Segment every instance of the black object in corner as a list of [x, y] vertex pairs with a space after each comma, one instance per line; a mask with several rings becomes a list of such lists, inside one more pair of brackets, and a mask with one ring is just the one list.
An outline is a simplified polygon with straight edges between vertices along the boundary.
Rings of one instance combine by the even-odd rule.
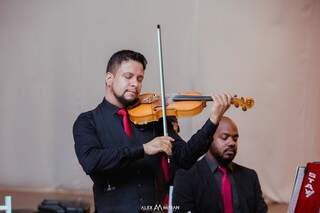
[[70, 201], [54, 200], [50, 200], [44, 199], [38, 207], [38, 212], [41, 213], [90, 213], [90, 204], [82, 201]]

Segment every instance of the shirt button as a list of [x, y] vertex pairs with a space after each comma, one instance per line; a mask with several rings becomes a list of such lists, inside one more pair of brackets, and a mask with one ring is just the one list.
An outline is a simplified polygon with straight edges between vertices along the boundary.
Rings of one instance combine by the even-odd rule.
[[139, 170], [137, 170], [137, 174], [141, 174], [141, 171]]
[[139, 183], [138, 186], [140, 189], [142, 186], [142, 184]]

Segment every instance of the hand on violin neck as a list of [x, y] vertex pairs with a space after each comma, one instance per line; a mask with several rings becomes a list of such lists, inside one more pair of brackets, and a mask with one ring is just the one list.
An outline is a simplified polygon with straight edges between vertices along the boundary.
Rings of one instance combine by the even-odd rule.
[[174, 140], [174, 139], [168, 136], [159, 136], [161, 137], [157, 137], [145, 144], [143, 144], [144, 151], [146, 155], [154, 155], [163, 152], [167, 154], [168, 156], [172, 155], [172, 143]]
[[223, 93], [225, 94], [212, 95], [213, 103], [211, 114], [210, 117], [211, 122], [212, 122], [217, 125], [224, 114], [227, 111], [231, 104], [232, 96], [228, 93]]

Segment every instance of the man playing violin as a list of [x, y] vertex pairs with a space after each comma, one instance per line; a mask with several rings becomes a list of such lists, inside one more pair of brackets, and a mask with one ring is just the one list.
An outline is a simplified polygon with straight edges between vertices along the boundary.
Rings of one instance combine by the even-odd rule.
[[168, 136], [163, 136], [162, 125], [161, 121], [153, 122], [143, 125], [135, 125], [129, 120], [126, 108], [136, 102], [141, 90], [147, 61], [143, 55], [137, 52], [129, 50], [124, 50], [114, 53], [107, 64], [105, 83], [105, 96], [102, 102], [95, 109], [80, 114], [73, 125], [73, 133], [75, 144], [75, 150], [78, 160], [86, 174], [90, 176], [93, 182], [93, 189], [96, 212], [151, 212], [156, 204], [167, 204], [167, 189], [171, 182], [168, 167], [168, 162], [166, 156], [170, 156], [170, 164], [185, 169], [189, 168], [209, 149], [213, 135], [221, 118], [230, 105], [231, 101], [231, 95], [227, 94], [216, 95], [212, 96], [214, 100], [209, 118], [205, 123], [191, 138], [187, 143], [182, 140], [168, 122]]

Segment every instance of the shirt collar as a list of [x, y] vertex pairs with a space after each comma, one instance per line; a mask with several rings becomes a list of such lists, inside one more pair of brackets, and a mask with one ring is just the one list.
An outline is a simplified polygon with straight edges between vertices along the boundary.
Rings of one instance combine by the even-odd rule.
[[115, 114], [118, 112], [120, 108], [114, 105], [109, 102], [104, 98], [103, 97], [102, 106], [104, 111], [108, 113]]
[[[217, 161], [214, 157], [212, 158], [211, 158], [206, 155], [205, 154], [205, 159], [212, 173], [215, 173], [217, 170], [219, 166], [218, 162]], [[232, 161], [231, 163], [229, 163], [227, 167], [228, 171], [233, 172], [234, 168], [233, 163]]]

